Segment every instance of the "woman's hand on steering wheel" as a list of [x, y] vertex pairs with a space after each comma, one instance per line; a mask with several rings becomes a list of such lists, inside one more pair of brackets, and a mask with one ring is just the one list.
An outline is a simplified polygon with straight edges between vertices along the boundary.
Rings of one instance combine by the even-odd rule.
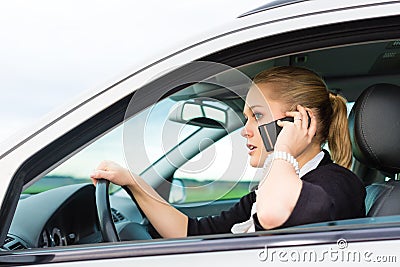
[[114, 162], [110, 161], [104, 161], [99, 164], [99, 165], [96, 170], [94, 170], [90, 177], [95, 185], [96, 185], [98, 179], [105, 179], [109, 181], [114, 184], [122, 186], [131, 186], [135, 184], [135, 181], [128, 169], [124, 168], [118, 164]]

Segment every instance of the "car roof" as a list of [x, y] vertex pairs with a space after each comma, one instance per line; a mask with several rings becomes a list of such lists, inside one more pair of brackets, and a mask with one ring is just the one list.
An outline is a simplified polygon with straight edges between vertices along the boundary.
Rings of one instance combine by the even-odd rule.
[[268, 3], [257, 8], [249, 11], [240, 15], [239, 18], [251, 15], [256, 13], [265, 11], [271, 9], [276, 8], [287, 5], [298, 3], [301, 2], [310, 1], [312, 0], [275, 0], [268, 2]]

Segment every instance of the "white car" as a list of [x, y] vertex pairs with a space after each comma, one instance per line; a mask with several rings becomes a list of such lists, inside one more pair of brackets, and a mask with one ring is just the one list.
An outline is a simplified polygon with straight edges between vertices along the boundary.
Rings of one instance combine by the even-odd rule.
[[[31, 129], [13, 137], [0, 151], [0, 266], [42, 265], [51, 266], [167, 266], [210, 266], [221, 265], [238, 266], [297, 263], [350, 264], [376, 264], [400, 262], [400, 191], [397, 179], [400, 168], [399, 122], [400, 104], [400, 1], [364, 0], [309, 1], [305, 0], [277, 0], [242, 15], [223, 28], [193, 40], [187, 47], [176, 47], [163, 57], [136, 68], [131, 74], [100, 90], [90, 91], [78, 102], [66, 107]], [[112, 185], [108, 195], [105, 187], [92, 185], [89, 174], [104, 159], [114, 160], [138, 173], [169, 202], [188, 215], [194, 217], [218, 214], [233, 205], [257, 183], [257, 171], [247, 166], [245, 141], [239, 133], [242, 126], [244, 98], [252, 77], [262, 70], [279, 65], [303, 66], [320, 73], [331, 91], [344, 95], [353, 109], [350, 120], [355, 160], [352, 169], [367, 185], [366, 218], [326, 222], [247, 234], [226, 234], [190, 237], [179, 239], [162, 239], [124, 189]], [[122, 241], [110, 242], [109, 229]], [[377, 88], [378, 96], [373, 96], [368, 88]]]

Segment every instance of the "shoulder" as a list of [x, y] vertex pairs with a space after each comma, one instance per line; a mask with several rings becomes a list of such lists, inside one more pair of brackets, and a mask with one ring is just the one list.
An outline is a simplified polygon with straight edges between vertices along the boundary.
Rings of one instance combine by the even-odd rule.
[[324, 172], [329, 173], [336, 173], [342, 175], [354, 177], [358, 178], [357, 177], [352, 171], [344, 167], [332, 162], [330, 162], [330, 163], [322, 165], [320, 165], [315, 169], [316, 173]]
[[320, 179], [324, 177], [330, 177], [339, 179], [352, 180], [362, 183], [361, 179], [360, 179], [350, 170], [333, 162], [328, 151], [324, 150], [321, 151], [325, 154], [323, 158], [316, 168], [305, 175], [304, 175], [302, 179], [308, 181], [306, 180], [311, 180]]
[[332, 162], [327, 164], [319, 166], [316, 168], [317, 174], [318, 172], [322, 173], [333, 174], [346, 177], [359, 179], [352, 171], [346, 168], [335, 163]]
[[350, 187], [355, 188], [365, 188], [360, 178], [357, 176], [350, 170], [334, 163], [330, 161], [330, 163], [318, 166], [317, 168], [303, 176], [302, 180], [312, 183], [328, 185], [337, 185]]

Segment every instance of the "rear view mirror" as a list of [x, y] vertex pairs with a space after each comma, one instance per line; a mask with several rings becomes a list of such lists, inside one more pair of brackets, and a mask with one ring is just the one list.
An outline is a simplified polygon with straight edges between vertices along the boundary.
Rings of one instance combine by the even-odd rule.
[[217, 128], [232, 129], [234, 122], [237, 128], [237, 122], [240, 123], [240, 119], [234, 111], [228, 106], [224, 103], [206, 99], [202, 100], [196, 99], [197, 100], [181, 101], [179, 102], [171, 108], [169, 115], [169, 120], [180, 123], [194, 125], [202, 127], [211, 128]]

